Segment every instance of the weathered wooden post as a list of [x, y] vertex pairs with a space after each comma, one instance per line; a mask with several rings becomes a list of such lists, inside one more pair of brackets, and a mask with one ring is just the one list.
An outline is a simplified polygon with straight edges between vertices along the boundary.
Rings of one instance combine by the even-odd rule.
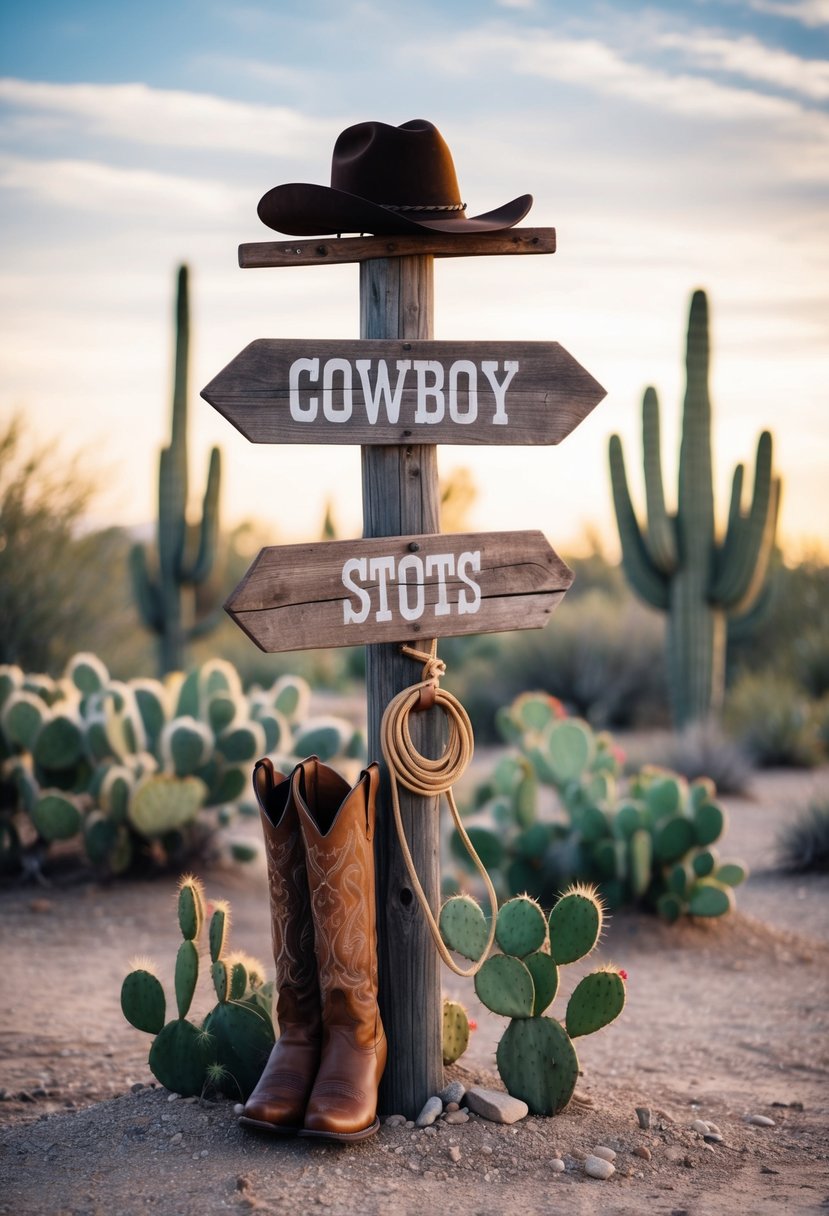
[[[390, 700], [422, 677], [419, 667], [400, 652], [403, 642], [426, 648], [433, 638], [543, 626], [573, 579], [540, 531], [441, 536], [436, 458], [437, 443], [552, 445], [564, 439], [606, 394], [599, 384], [556, 342], [433, 341], [433, 258], [553, 253], [555, 230], [509, 228], [527, 211], [529, 195], [468, 223], [462, 215], [451, 231], [418, 231], [414, 220], [405, 235], [260, 242], [239, 247], [243, 268], [361, 263], [359, 341], [261, 339], [251, 343], [201, 393], [252, 442], [361, 444], [362, 452], [364, 538], [263, 548], [226, 606], [233, 619], [265, 651], [366, 644], [369, 758], [381, 760], [380, 721]], [[440, 965], [401, 855], [388, 800], [388, 774], [383, 774], [376, 843], [381, 1013], [390, 1045], [380, 1099], [380, 1110], [414, 1116], [442, 1081]], [[310, 231], [304, 209], [309, 199], [346, 230], [369, 229], [378, 218], [407, 227], [387, 209], [359, 198], [350, 178], [338, 190], [307, 186], [276, 187], [260, 204], [289, 208], [296, 231]], [[435, 799], [418, 797], [401, 788], [401, 813], [417, 875], [434, 912], [439, 902], [438, 817]], [[441, 753], [444, 725], [439, 713], [428, 710], [411, 723], [414, 742], [423, 756]], [[343, 134], [365, 145], [365, 124]], [[455, 202], [437, 213], [463, 213], [464, 204]], [[403, 126], [420, 133], [431, 125], [417, 121]], [[457, 193], [453, 169], [442, 184]], [[406, 157], [404, 175], [418, 182]]]
[[[414, 1117], [428, 1097], [442, 1088], [440, 965], [402, 859], [391, 814], [379, 815], [376, 842], [379, 917], [378, 922], [381, 1014], [390, 1043], [395, 1043], [393, 1064], [386, 1069], [380, 1095], [381, 1109]], [[436, 445], [363, 446], [363, 535], [373, 537], [440, 532]], [[360, 266], [360, 331], [362, 339], [429, 339], [433, 338], [434, 261], [431, 255], [371, 259]], [[387, 703], [421, 674], [410, 659], [400, 653], [399, 644], [368, 645], [366, 678], [369, 755], [380, 758], [380, 723]], [[433, 909], [439, 905], [439, 809], [435, 798], [427, 799], [401, 789], [401, 815], [422, 887]], [[413, 737], [422, 755], [438, 756], [442, 737], [440, 715], [426, 712], [413, 725]], [[388, 773], [384, 772], [380, 806], [389, 808]]]

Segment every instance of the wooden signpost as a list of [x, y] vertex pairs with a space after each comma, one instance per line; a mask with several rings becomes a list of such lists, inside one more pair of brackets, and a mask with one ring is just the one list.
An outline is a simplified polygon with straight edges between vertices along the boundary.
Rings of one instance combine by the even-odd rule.
[[[363, 540], [272, 547], [262, 550], [226, 607], [238, 624], [265, 651], [365, 644], [369, 758], [380, 760], [380, 721], [390, 699], [420, 678], [420, 669], [401, 653], [401, 642], [428, 643], [433, 637], [542, 627], [572, 581], [572, 574], [538, 531], [440, 535], [436, 444], [557, 444], [605, 395], [594, 379], [556, 342], [433, 342], [434, 258], [555, 252], [554, 229], [514, 229], [498, 232], [266, 242], [240, 246], [239, 261], [244, 268], [360, 263], [360, 341], [253, 341], [201, 394], [254, 443], [360, 443], [362, 450]], [[413, 892], [389, 811], [388, 774], [383, 773], [376, 836], [380, 1010], [391, 1050], [380, 1093], [380, 1110], [415, 1117], [428, 1097], [442, 1088], [440, 963]], [[439, 907], [439, 827], [437, 802], [400, 789], [401, 814], [416, 870], [432, 909]], [[423, 756], [442, 752], [444, 721], [436, 710], [413, 714], [412, 739]]]

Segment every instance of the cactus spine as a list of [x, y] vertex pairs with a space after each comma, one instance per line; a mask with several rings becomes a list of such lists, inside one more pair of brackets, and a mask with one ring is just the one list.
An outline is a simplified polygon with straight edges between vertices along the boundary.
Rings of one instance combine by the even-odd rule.
[[761, 434], [757, 447], [752, 503], [747, 512], [742, 511], [743, 464], [735, 468], [726, 534], [721, 544], [715, 534], [711, 442], [711, 406], [708, 385], [709, 357], [708, 306], [705, 292], [696, 290], [691, 300], [686, 355], [687, 380], [680, 451], [677, 512], [670, 516], [665, 505], [660, 454], [659, 407], [655, 390], [647, 388], [643, 402], [643, 446], [648, 528], [643, 532], [636, 518], [628, 486], [620, 436], [612, 435], [609, 450], [612, 490], [625, 572], [635, 592], [650, 605], [667, 612], [670, 693], [675, 726], [682, 727], [721, 708], [725, 685], [726, 617], [745, 615], [753, 608], [763, 587], [775, 534], [781, 482], [772, 475], [772, 436], [767, 430]]
[[156, 560], [151, 565], [146, 547], [140, 544], [133, 546], [130, 557], [134, 593], [144, 624], [157, 635], [160, 674], [184, 669], [187, 642], [209, 631], [217, 623], [220, 607], [207, 585], [215, 563], [219, 524], [220, 450], [212, 448], [200, 523], [190, 528], [187, 519], [188, 484], [187, 417], [189, 336], [188, 270], [184, 265], [179, 268], [177, 286], [175, 363], [171, 441], [160, 453]]

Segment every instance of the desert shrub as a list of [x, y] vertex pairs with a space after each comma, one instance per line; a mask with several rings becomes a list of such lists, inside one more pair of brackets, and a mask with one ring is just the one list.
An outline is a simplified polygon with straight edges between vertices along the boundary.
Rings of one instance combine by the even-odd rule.
[[801, 873], [810, 872], [829, 873], [829, 796], [824, 795], [814, 799], [799, 811], [794, 819], [783, 827], [778, 834], [776, 845], [778, 864], [785, 870]]
[[81, 458], [65, 456], [53, 445], [39, 444], [29, 435], [21, 417], [0, 423], [0, 663], [15, 663], [29, 670], [57, 672], [69, 658], [81, 632], [109, 634], [118, 611], [111, 563], [119, 544], [117, 529], [102, 533], [98, 544], [81, 534], [80, 523], [95, 495], [95, 475], [81, 471]]
[[724, 714], [725, 723], [729, 732], [760, 767], [778, 766], [811, 767], [820, 762], [822, 752], [813, 706], [807, 694], [792, 678], [772, 672], [743, 673], [728, 694]]
[[440, 649], [448, 664], [447, 683], [467, 708], [480, 742], [496, 740], [495, 716], [499, 707], [528, 687], [539, 688], [562, 701], [569, 711], [584, 717], [595, 726], [631, 726], [663, 720], [666, 712], [664, 684], [664, 652], [662, 625], [656, 614], [637, 604], [630, 596], [618, 602], [599, 589], [592, 589], [572, 601], [565, 597], [546, 629], [499, 637], [487, 645], [467, 648], [465, 652], [442, 643]]
[[650, 746], [650, 761], [667, 767], [690, 781], [706, 777], [712, 780], [720, 793], [736, 794], [744, 792], [749, 784], [753, 768], [751, 759], [745, 748], [726, 736], [720, 723], [715, 718], [690, 725], [678, 734], [669, 734], [658, 744]]

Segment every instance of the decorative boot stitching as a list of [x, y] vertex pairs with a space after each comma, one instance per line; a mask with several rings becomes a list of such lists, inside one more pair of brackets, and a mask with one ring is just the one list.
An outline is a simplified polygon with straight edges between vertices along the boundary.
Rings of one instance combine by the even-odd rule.
[[281, 841], [266, 832], [265, 836], [268, 864], [269, 886], [272, 916], [272, 939], [277, 989], [292, 988], [300, 998], [316, 993], [317, 985], [314, 961], [314, 937], [310, 911], [306, 872], [300, 844], [301, 837], [298, 829]]
[[336, 988], [346, 991], [351, 1001], [364, 1008], [366, 1016], [372, 1016], [376, 1007], [376, 959], [366, 927], [366, 919], [373, 925], [373, 917], [365, 917], [366, 892], [370, 890], [365, 841], [354, 826], [349, 826], [347, 838], [336, 846], [306, 843], [306, 859], [310, 873], [311, 901], [314, 920], [320, 989], [324, 1004], [329, 994]]
[[366, 1096], [364, 1092], [344, 1081], [332, 1080], [328, 1081], [318, 1081], [314, 1086], [313, 1093], [314, 1101], [321, 1097], [339, 1097], [360, 1103], [364, 1101]]

